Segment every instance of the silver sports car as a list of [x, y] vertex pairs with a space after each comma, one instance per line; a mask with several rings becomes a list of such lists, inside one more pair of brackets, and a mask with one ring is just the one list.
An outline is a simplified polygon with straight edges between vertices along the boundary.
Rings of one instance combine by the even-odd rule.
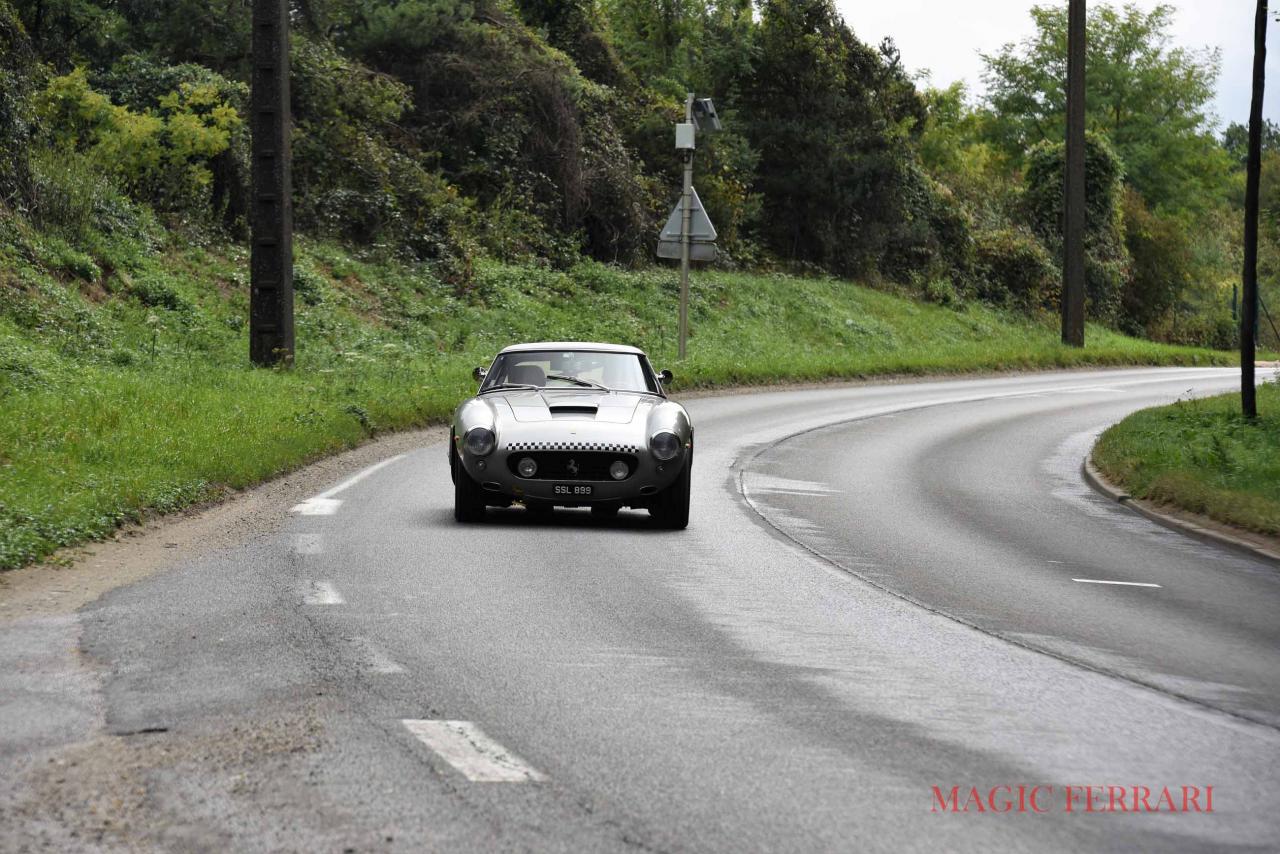
[[551, 342], [515, 345], [500, 351], [489, 369], [475, 368], [475, 377], [482, 382], [477, 395], [462, 403], [454, 413], [449, 448], [450, 469], [455, 487], [455, 518], [460, 522], [481, 521], [488, 506], [508, 506], [519, 502], [530, 512], [548, 512], [555, 506], [590, 507], [594, 515], [611, 516], [623, 507], [646, 508], [660, 526], [679, 529], [688, 526], [694, 431], [684, 407], [668, 399], [662, 385], [671, 381], [670, 371], [655, 372], [643, 351], [633, 347], [599, 343]]

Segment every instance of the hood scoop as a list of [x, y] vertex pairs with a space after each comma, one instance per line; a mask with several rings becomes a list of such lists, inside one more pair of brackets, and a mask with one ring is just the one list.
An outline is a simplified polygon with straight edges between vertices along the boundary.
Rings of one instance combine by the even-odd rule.
[[548, 407], [550, 413], [553, 418], [572, 418], [589, 417], [594, 418], [598, 412], [598, 407], [594, 405], [564, 405], [554, 406]]

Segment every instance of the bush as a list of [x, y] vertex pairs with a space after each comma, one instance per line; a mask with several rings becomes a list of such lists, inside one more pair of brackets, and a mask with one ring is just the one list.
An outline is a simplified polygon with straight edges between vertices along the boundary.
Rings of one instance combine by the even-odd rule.
[[[1087, 315], [1092, 319], [1107, 322], [1115, 320], [1130, 277], [1130, 262], [1124, 241], [1120, 203], [1124, 166], [1104, 135], [1086, 134], [1085, 161], [1086, 183], [1086, 223], [1085, 227]], [[1023, 204], [1034, 230], [1055, 258], [1062, 258], [1065, 163], [1065, 144], [1045, 141], [1034, 147], [1028, 157]]]
[[412, 103], [407, 86], [339, 54], [333, 46], [297, 36], [292, 45], [294, 115], [293, 156], [297, 226], [408, 258], [433, 262], [440, 277], [461, 289], [470, 285], [472, 248], [470, 207], [412, 144], [406, 144], [400, 122]]
[[163, 208], [207, 210], [212, 177], [210, 161], [227, 150], [242, 121], [235, 108], [224, 101], [215, 85], [205, 82], [183, 82], [175, 90], [161, 96], [155, 104], [140, 112], [112, 102], [107, 96], [92, 88], [84, 68], [77, 68], [65, 75], [53, 78], [35, 102], [46, 143], [64, 153], [83, 153], [100, 171], [113, 176], [136, 198], [152, 202]]
[[1027, 229], [1012, 227], [1003, 229], [977, 231], [974, 236], [974, 263], [976, 292], [981, 299], [996, 305], [1013, 305], [1025, 310], [1050, 310], [1056, 306], [1060, 289], [1060, 271], [1040, 240]]
[[29, 211], [37, 224], [80, 244], [90, 242], [94, 232], [110, 235], [142, 236], [148, 229], [147, 216], [126, 197], [116, 181], [86, 157], [63, 149], [36, 151], [31, 163], [32, 201]]
[[156, 308], [161, 308], [173, 311], [187, 311], [192, 307], [187, 299], [170, 283], [157, 276], [151, 275], [138, 278], [130, 283], [127, 291], [144, 306]]
[[1172, 310], [1191, 283], [1194, 263], [1186, 225], [1175, 218], [1150, 211], [1137, 191], [1130, 189], [1123, 196], [1125, 243], [1132, 261], [1132, 275], [1122, 295], [1122, 328], [1131, 333], [1151, 335]]

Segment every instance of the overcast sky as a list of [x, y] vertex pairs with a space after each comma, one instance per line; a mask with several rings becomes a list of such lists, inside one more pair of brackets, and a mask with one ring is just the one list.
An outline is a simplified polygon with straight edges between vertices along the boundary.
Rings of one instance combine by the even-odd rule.
[[[900, 49], [906, 66], [912, 70], [929, 69], [933, 86], [945, 86], [956, 80], [965, 79], [974, 94], [982, 93], [981, 75], [983, 65], [978, 52], [992, 53], [1007, 42], [1017, 42], [1031, 34], [1030, 0], [970, 0], [961, 3], [944, 0], [835, 0], [847, 22], [862, 40], [876, 45], [886, 34], [893, 37]], [[1233, 121], [1247, 123], [1250, 100], [1253, 29], [1256, 0], [1172, 0], [1168, 3], [1177, 9], [1173, 37], [1176, 44], [1192, 48], [1219, 47], [1222, 51], [1222, 64], [1215, 109], [1222, 127]], [[1268, 32], [1269, 60], [1264, 115], [1273, 120], [1280, 120], [1280, 64], [1273, 55], [1280, 52], [1280, 26], [1273, 21]], [[1147, 10], [1157, 5], [1156, 0], [1137, 0], [1137, 5]], [[1041, 5], [1065, 4], [1065, 0], [1042, 0]], [[1089, 0], [1090, 9], [1099, 1]]]

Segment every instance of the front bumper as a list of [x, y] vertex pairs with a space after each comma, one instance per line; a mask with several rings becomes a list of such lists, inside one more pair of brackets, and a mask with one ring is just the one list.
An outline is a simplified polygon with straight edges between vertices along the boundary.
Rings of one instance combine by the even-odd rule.
[[[677, 479], [687, 462], [689, 451], [684, 447], [674, 459], [663, 463], [658, 461], [646, 450], [636, 455], [636, 469], [624, 481], [570, 479], [558, 480], [521, 477], [511, 471], [508, 464], [508, 457], [518, 459], [525, 453], [500, 447], [483, 458], [476, 458], [464, 451], [460, 454], [463, 472], [481, 486], [485, 494], [492, 497], [494, 503], [529, 500], [566, 507], [585, 506], [596, 504], [619, 504], [623, 506], [644, 507], [652, 497], [660, 493]], [[556, 486], [592, 486], [592, 494], [588, 496], [557, 494]]]

